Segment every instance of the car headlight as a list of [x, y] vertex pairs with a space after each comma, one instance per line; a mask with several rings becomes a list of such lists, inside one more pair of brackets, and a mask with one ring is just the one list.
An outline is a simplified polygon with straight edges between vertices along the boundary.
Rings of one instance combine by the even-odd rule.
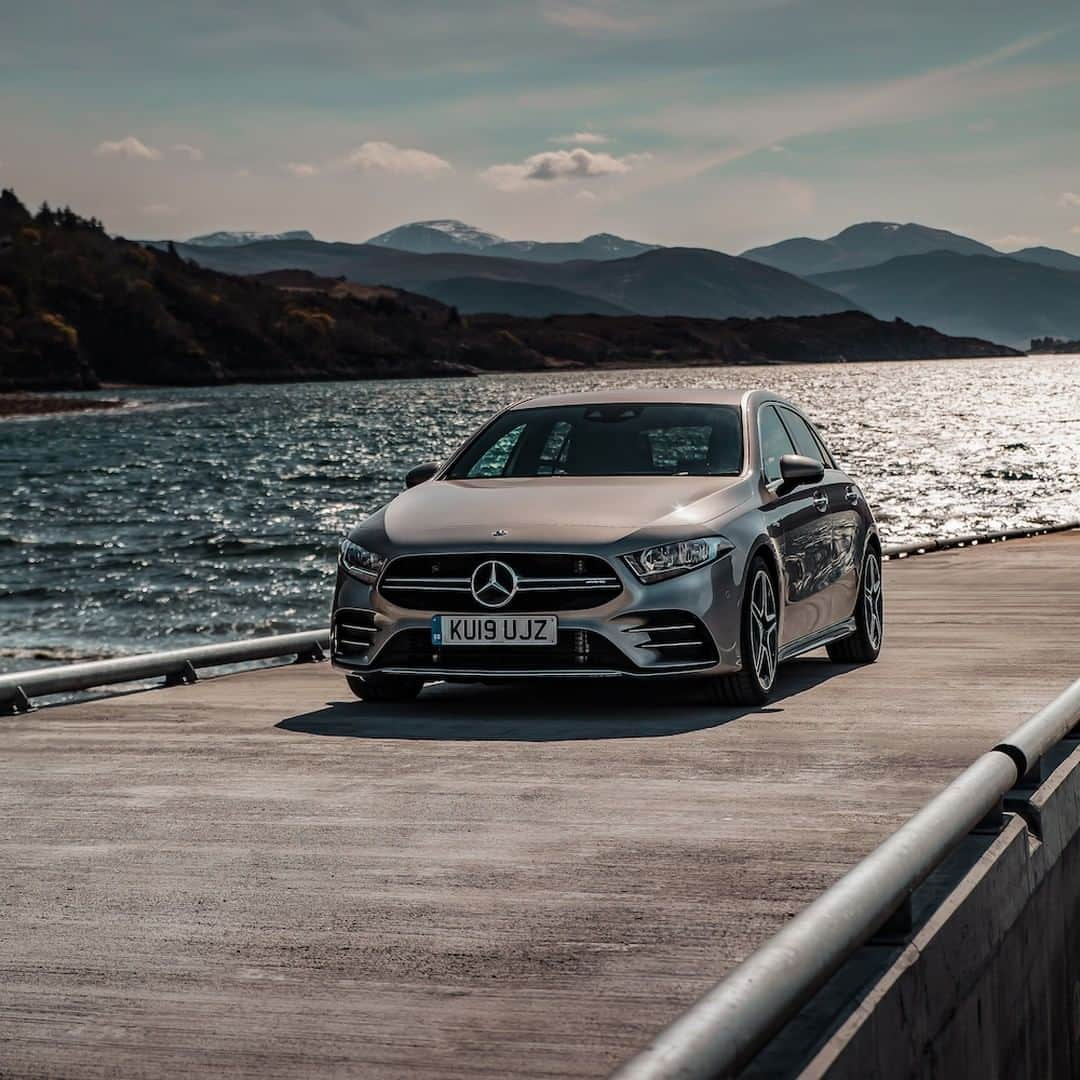
[[733, 550], [733, 545], [723, 537], [709, 537], [656, 545], [622, 557], [641, 582], [650, 583], [679, 575], [712, 562]]
[[366, 582], [374, 582], [387, 561], [386, 557], [370, 550], [344, 537], [341, 542], [339, 551], [340, 563], [347, 573]]

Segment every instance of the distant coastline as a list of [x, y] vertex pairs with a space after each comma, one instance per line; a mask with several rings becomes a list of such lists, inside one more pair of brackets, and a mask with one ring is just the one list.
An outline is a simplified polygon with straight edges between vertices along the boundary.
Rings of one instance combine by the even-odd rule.
[[[673, 370], [715, 367], [774, 366], [808, 367], [822, 364], [933, 363], [964, 359], [995, 359], [1023, 357], [1025, 353], [1007, 352], [964, 356], [864, 357], [851, 358], [777, 360], [759, 359], [726, 363], [708, 358], [679, 363], [647, 359], [601, 362], [587, 366], [581, 364], [552, 362], [543, 368], [533, 369], [535, 374], [563, 370], [568, 372], [597, 371]], [[139, 406], [152, 407], [150, 404], [126, 398], [71, 398], [54, 391], [0, 391], [0, 420], [28, 420], [58, 415], [71, 415], [133, 409]], [[518, 369], [464, 369], [456, 372], [434, 372], [405, 375], [385, 375], [366, 379], [344, 380], [339, 376], [235, 380], [228, 383], [205, 384], [202, 388], [210, 391], [228, 386], [245, 385], [279, 385], [342, 381], [389, 381], [400, 382], [445, 377], [473, 377], [481, 375], [529, 374]], [[126, 390], [158, 390], [189, 386], [185, 383], [150, 385], [143, 383], [111, 383], [101, 389], [122, 393]]]
[[89, 412], [107, 411], [124, 407], [128, 403], [119, 399], [87, 399], [69, 398], [50, 393], [33, 393], [19, 391], [0, 393], [0, 419], [30, 418], [47, 415]]
[[1031, 339], [1029, 354], [1044, 354], [1048, 355], [1063, 354], [1080, 354], [1080, 340], [1067, 340], [1049, 337]]

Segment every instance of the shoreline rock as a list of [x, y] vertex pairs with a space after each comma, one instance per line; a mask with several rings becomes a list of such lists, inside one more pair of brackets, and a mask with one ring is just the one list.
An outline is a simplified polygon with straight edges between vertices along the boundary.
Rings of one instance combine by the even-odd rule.
[[19, 392], [0, 392], [0, 419], [6, 419], [94, 411], [103, 411], [123, 407], [125, 402], [118, 399], [75, 399], [55, 396], [50, 393]]

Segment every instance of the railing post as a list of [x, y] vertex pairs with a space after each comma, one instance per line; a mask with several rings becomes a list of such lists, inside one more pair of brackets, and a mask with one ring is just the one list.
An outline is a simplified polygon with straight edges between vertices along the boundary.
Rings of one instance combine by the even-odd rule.
[[1041, 786], [1045, 778], [1043, 760], [1041, 757], [1032, 764], [1024, 775], [1019, 778], [1013, 788], [1005, 794], [1004, 801], [1005, 809], [1015, 811], [1020, 810], [1027, 805], [1035, 791]]
[[299, 651], [296, 656], [294, 663], [299, 664], [324, 662], [327, 659], [324, 651], [318, 642], [313, 642], [309, 648]]
[[1005, 824], [1005, 816], [1004, 797], [999, 797], [994, 804], [972, 830], [972, 835], [995, 836], [1001, 832]]
[[180, 670], [166, 674], [164, 685], [166, 687], [172, 687], [180, 685], [191, 685], [197, 682], [199, 677], [196, 670], [190, 661], [186, 661]]
[[8, 700], [0, 704], [0, 715], [15, 715], [32, 711], [35, 708], [21, 686], [16, 686], [14, 690], [12, 697]]

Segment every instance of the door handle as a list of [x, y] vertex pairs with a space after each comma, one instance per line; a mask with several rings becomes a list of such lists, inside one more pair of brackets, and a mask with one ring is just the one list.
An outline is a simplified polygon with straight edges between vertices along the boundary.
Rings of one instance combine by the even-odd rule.
[[819, 512], [824, 513], [828, 508], [829, 499], [826, 493], [820, 490], [816, 490], [813, 495], [813, 501], [816, 508]]
[[855, 485], [848, 485], [845, 491], [845, 498], [846, 502], [853, 506], [857, 506], [859, 502], [859, 492]]

